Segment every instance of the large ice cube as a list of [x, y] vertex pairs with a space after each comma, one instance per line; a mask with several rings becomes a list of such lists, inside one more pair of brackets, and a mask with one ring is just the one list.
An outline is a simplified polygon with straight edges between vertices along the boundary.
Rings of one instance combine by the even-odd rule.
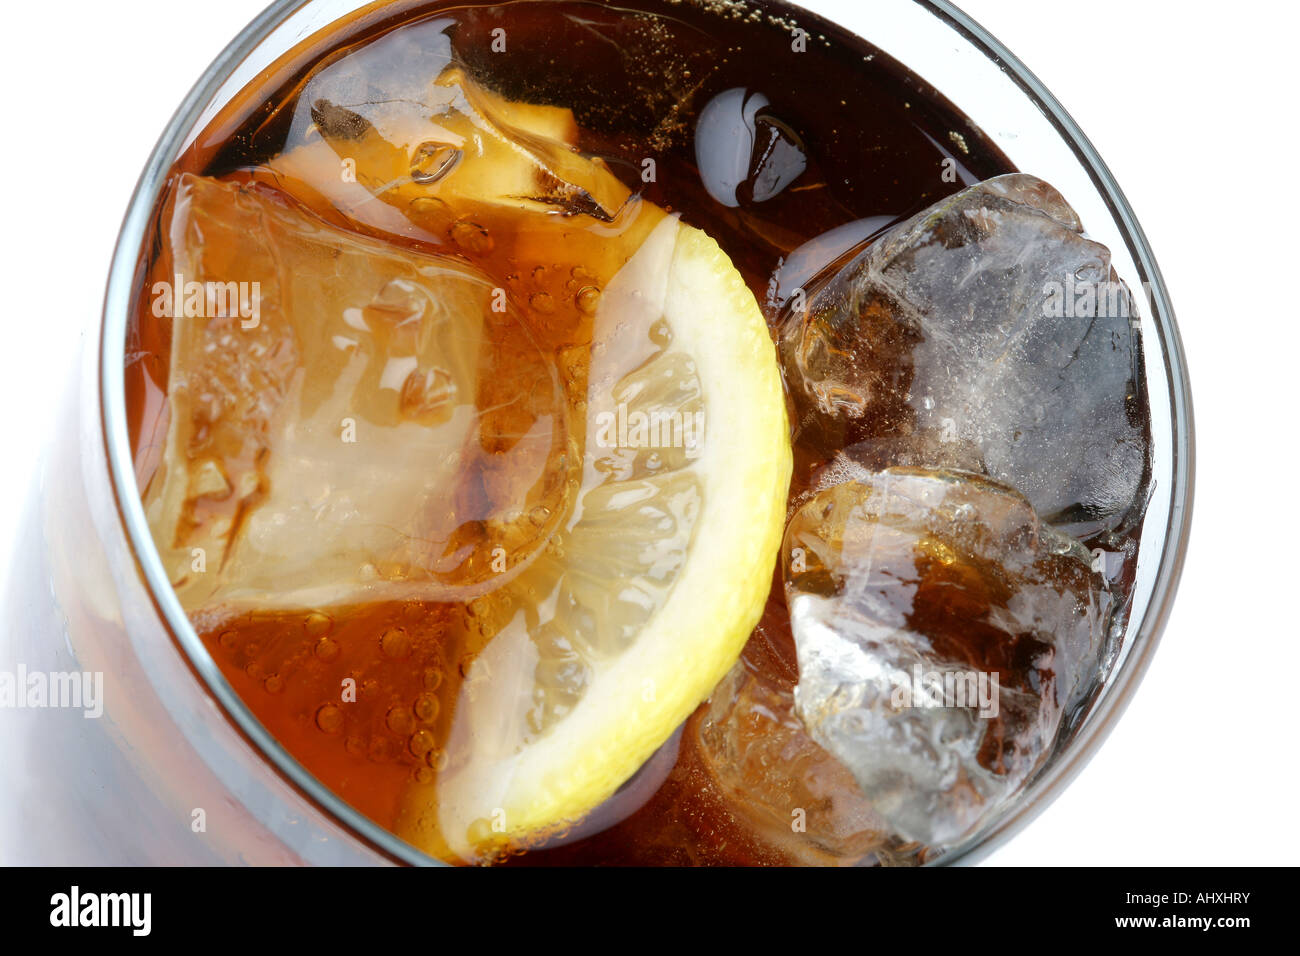
[[849, 766], [872, 806], [898, 834], [933, 845], [951, 844], [973, 833], [992, 811], [1022, 786], [1049, 752], [1064, 714], [1076, 705], [1098, 670], [1110, 598], [1083, 545], [1040, 523], [1024, 496], [986, 478], [956, 471], [896, 468], [857, 476], [817, 493], [794, 515], [787, 529], [783, 558], [787, 597], [798, 656], [797, 709], [811, 736]]
[[843, 765], [809, 737], [794, 711], [794, 661], [785, 659], [782, 630], [788, 631], [787, 616], [780, 607], [768, 609], [752, 637], [741, 660], [717, 687], [693, 728], [704, 763], [734, 809], [764, 841], [788, 850], [797, 847], [804, 858], [824, 854], [831, 859], [855, 861], [883, 842], [882, 824]]
[[688, 744], [697, 748], [703, 766], [732, 819], [751, 842], [781, 855], [782, 860], [812, 865], [893, 864], [912, 862], [918, 849], [895, 838], [854, 779], [846, 765], [810, 736], [796, 712], [794, 696], [796, 673], [788, 616], [782, 605], [771, 603], [737, 664], [715, 690], [707, 704], [688, 725]]
[[[168, 205], [165, 252], [156, 270], [157, 314], [171, 317], [170, 418], [163, 462], [144, 494], [147, 513], [164, 562], [186, 611], [220, 616], [246, 606], [296, 608], [396, 598], [467, 599], [481, 586], [497, 586], [529, 561], [566, 509], [567, 459], [574, 459], [568, 404], [550, 357], [539, 354], [514, 311], [493, 309], [493, 283], [464, 263], [402, 251], [330, 227], [264, 186], [184, 176]], [[499, 402], [483, 399], [502, 377], [513, 382], [511, 396]], [[175, 285], [172, 302], [160, 294]]]
[[[577, 124], [568, 108], [507, 100], [475, 80], [455, 56], [447, 33], [452, 20], [432, 19], [395, 32], [321, 64], [310, 76], [295, 103], [283, 152], [269, 164], [279, 186], [315, 208], [330, 211], [365, 230], [427, 244], [447, 245], [476, 262], [495, 257], [515, 268], [553, 256], [596, 274], [612, 275], [638, 243], [610, 241], [613, 236], [626, 236], [632, 223], [647, 233], [662, 215], [634, 196], [600, 159], [576, 151]], [[552, 220], [566, 219], [563, 231]]]
[[1108, 249], [1084, 236], [1078, 217], [1053, 187], [1031, 176], [1012, 173], [964, 189], [887, 232], [836, 273], [811, 282], [801, 309], [798, 295], [781, 331], [781, 355], [806, 428], [821, 432], [833, 447], [855, 443], [877, 468], [893, 464], [913, 446], [956, 445], [930, 466], [960, 463], [1020, 489], [1043, 518], [1079, 537], [1117, 527], [1141, 512], [1149, 470], [1149, 440], [1136, 306], [1113, 270]]

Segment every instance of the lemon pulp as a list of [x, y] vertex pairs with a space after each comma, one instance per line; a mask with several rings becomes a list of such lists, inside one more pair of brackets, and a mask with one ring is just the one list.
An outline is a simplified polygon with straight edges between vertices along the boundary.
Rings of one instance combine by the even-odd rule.
[[450, 711], [449, 763], [434, 782], [413, 788], [398, 828], [402, 836], [438, 855], [478, 860], [511, 845], [527, 844], [572, 823], [606, 799], [669, 737], [733, 664], [762, 611], [781, 535], [790, 470], [788, 427], [773, 345], [755, 300], [723, 251], [705, 234], [670, 217], [659, 224], [605, 290], [596, 317], [588, 387], [586, 442], [582, 484], [572, 515], [528, 573], [474, 604], [475, 615], [486, 636]]

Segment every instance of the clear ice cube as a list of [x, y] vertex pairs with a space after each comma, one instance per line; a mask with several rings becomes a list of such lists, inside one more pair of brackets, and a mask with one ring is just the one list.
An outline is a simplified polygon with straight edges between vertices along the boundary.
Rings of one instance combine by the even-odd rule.
[[[297, 100], [282, 154], [270, 163], [279, 186], [315, 208], [329, 210], [368, 231], [436, 245], [448, 243], [474, 260], [491, 251], [491, 245], [528, 243], [534, 231], [548, 232], [544, 219], [554, 213], [608, 225], [641, 205], [600, 159], [584, 156], [575, 149], [578, 129], [571, 111], [562, 107], [509, 101], [476, 81], [453, 54], [448, 33], [451, 20], [434, 19], [392, 33], [322, 64], [310, 76]], [[600, 268], [602, 247], [585, 241], [576, 228], [572, 236], [591, 270]], [[511, 230], [496, 228], [500, 216], [521, 211], [544, 214], [532, 220], [515, 218]]]
[[796, 713], [794, 704], [795, 662], [787, 653], [788, 619], [783, 607], [770, 605], [738, 663], [714, 691], [707, 705], [687, 727], [704, 765], [732, 815], [752, 834], [751, 839], [782, 853], [791, 860], [816, 865], [854, 864], [875, 853], [885, 858], [897, 848], [888, 844], [888, 829], [843, 764], [809, 735]]
[[796, 132], [772, 113], [767, 97], [756, 91], [736, 87], [715, 95], [701, 111], [695, 131], [696, 164], [705, 189], [714, 200], [728, 207], [764, 202], [776, 196], [801, 176], [807, 167], [806, 148]]
[[[1055, 189], [1032, 176], [1012, 173], [966, 188], [885, 233], [838, 271], [811, 281], [802, 301], [795, 295], [781, 331], [781, 355], [806, 429], [822, 433], [828, 446], [858, 445], [859, 458], [878, 468], [896, 464], [901, 453], [918, 464], [971, 468], [1020, 489], [1044, 519], [1079, 537], [1119, 527], [1141, 515], [1149, 473], [1149, 434], [1143, 398], [1144, 380], [1136, 305], [1113, 269], [1107, 248], [1085, 237], [1078, 217]], [[925, 447], [953, 446], [927, 461]]]
[[[389, 599], [464, 599], [515, 574], [529, 562], [565, 509], [566, 460], [575, 458], [569, 407], [552, 362], [539, 353], [514, 310], [493, 310], [493, 283], [466, 264], [397, 249], [332, 228], [266, 186], [186, 176], [179, 181], [168, 209], [170, 227], [155, 290], [179, 283], [189, 292], [156, 307], [172, 320], [168, 434], [163, 459], [143, 496], [154, 536], [181, 603], [201, 620], [245, 608], [300, 608]], [[513, 397], [503, 403], [483, 400], [500, 377], [515, 382]], [[215, 301], [231, 288], [246, 290], [238, 313]]]
[[809, 734], [850, 769], [866, 797], [896, 834], [934, 846], [950, 845], [972, 834], [990, 814], [1023, 786], [1050, 751], [1064, 715], [1077, 705], [1100, 667], [1110, 596], [1082, 544], [1042, 524], [1023, 495], [981, 476], [948, 470], [894, 468], [872, 473], [863, 471], [815, 494], [792, 516], [782, 551], [785, 586], [798, 659], [797, 710]]

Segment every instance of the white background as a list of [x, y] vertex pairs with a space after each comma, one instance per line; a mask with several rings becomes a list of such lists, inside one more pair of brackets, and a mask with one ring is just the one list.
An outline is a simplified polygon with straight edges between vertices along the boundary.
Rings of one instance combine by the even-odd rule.
[[[1168, 630], [1143, 685], [1110, 739], [1065, 794], [989, 862], [993, 864], [1258, 864], [1287, 860], [1298, 848], [1295, 715], [1300, 679], [1294, 453], [1300, 273], [1296, 113], [1297, 17], [1291, 5], [1260, 0], [1221, 3], [1204, 0], [965, 0], [960, 5], [1026, 62], [1065, 105], [1106, 160], [1143, 224], [1170, 286], [1191, 368], [1197, 432], [1196, 497], [1190, 553]], [[261, 0], [81, 2], [12, 5], [6, 16], [7, 49], [0, 63], [0, 137], [4, 338], [0, 351], [0, 425], [5, 437], [0, 489], [0, 542], [21, 561], [38, 543], [12, 541], [36, 450], [48, 436], [56, 393], [81, 339], [93, 334], [115, 234], [136, 177], [171, 112], [209, 61], [262, 6]]]

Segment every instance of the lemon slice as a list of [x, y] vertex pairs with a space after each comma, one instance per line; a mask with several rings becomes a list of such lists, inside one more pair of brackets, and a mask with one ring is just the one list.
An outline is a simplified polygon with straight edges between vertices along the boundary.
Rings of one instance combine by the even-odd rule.
[[668, 216], [659, 224], [604, 290], [595, 320], [586, 402], [586, 449], [575, 509], [526, 573], [471, 606], [480, 646], [447, 717], [445, 758], [434, 782], [412, 786], [396, 828], [404, 838], [438, 856], [481, 861], [510, 847], [527, 846], [578, 820], [613, 794], [697, 707], [734, 663], [764, 605], [781, 537], [791, 462], [786, 412], [773, 344], [754, 298], [725, 254], [709, 236]]

